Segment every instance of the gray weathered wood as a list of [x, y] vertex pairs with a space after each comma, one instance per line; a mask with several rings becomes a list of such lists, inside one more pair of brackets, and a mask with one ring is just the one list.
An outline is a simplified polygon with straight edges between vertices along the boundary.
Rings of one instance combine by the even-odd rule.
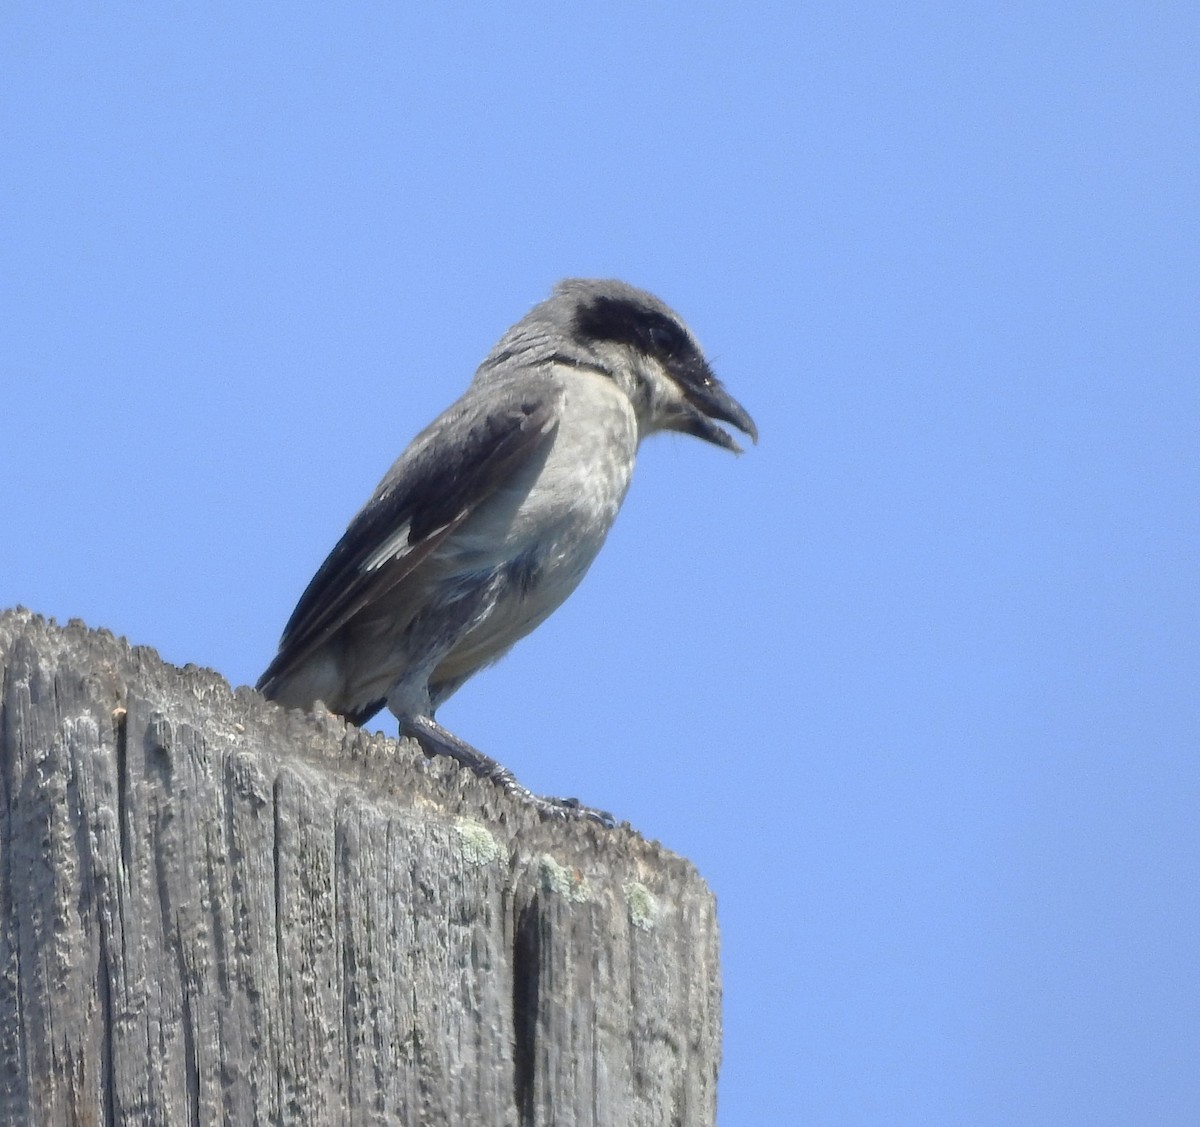
[[0, 617], [0, 1124], [313, 1123], [693, 1125], [714, 1123], [720, 1028], [717, 929], [712, 895], [689, 863], [624, 828], [608, 831], [587, 823], [549, 822], [448, 762], [426, 760], [413, 745], [365, 734], [336, 720], [285, 712], [203, 668], [169, 668], [152, 652], [73, 622], [64, 629], [19, 609]]

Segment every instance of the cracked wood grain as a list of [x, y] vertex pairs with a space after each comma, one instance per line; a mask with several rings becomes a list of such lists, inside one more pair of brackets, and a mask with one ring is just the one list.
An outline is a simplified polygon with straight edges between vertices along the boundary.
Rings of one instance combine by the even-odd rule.
[[720, 1036], [720, 996], [715, 905], [692, 865], [623, 826], [611, 831], [583, 822], [551, 822], [450, 763], [428, 760], [411, 744], [362, 733], [334, 718], [287, 713], [204, 669], [169, 667], [152, 652], [73, 622], [64, 628], [18, 609], [0, 615], [0, 1124], [254, 1124], [705, 1125], [714, 1123]]

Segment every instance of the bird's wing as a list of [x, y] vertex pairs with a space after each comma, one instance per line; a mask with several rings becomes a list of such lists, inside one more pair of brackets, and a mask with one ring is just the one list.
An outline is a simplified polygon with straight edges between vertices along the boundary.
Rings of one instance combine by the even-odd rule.
[[507, 482], [550, 437], [556, 428], [558, 392], [548, 381], [532, 385], [524, 380], [524, 387], [486, 396], [470, 392], [421, 433], [387, 474], [368, 503], [358, 513], [305, 590], [283, 632], [278, 653], [257, 684], [263, 690], [309, 657], [352, 617], [404, 579], [492, 493]]

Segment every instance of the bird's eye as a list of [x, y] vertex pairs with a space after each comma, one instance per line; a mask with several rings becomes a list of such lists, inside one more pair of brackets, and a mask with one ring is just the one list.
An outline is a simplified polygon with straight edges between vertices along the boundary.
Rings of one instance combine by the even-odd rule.
[[662, 354], [671, 355], [677, 351], [679, 344], [678, 334], [666, 326], [654, 325], [649, 328], [649, 336], [654, 351]]

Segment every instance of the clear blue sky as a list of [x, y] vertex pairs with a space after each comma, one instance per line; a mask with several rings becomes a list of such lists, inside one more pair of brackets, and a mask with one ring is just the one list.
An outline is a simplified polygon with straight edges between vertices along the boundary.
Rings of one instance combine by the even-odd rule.
[[619, 276], [657, 292], [688, 318], [727, 385], [759, 421], [763, 441], [740, 460], [685, 437], [647, 443], [626, 509], [591, 575], [559, 615], [442, 709], [441, 719], [543, 792], [578, 795], [694, 860], [719, 897], [726, 979], [722, 1125], [1190, 1125], [1200, 1123], [1200, 469], [1200, 7], [1189, 3], [855, 4], [80, 4], [8, 3], [0, 20], [0, 372], [2, 376], [0, 602], [85, 621], [252, 684], [308, 577], [405, 442], [460, 391], [495, 338], [564, 275]]

